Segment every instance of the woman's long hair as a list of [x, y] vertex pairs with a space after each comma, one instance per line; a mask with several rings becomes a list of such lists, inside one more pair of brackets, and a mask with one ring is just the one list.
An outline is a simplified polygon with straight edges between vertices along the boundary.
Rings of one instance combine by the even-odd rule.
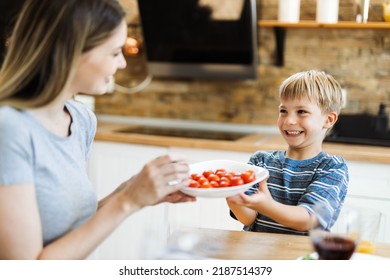
[[21, 109], [42, 107], [50, 103], [61, 94], [74, 73], [77, 61], [81, 54], [90, 50], [108, 38], [125, 17], [125, 13], [117, 0], [27, 0], [19, 15], [12, 34], [6, 56], [0, 72], [0, 105], [9, 105]]

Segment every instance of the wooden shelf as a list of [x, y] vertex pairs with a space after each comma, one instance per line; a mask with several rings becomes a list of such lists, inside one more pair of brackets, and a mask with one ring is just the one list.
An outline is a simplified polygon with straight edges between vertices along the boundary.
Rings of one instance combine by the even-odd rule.
[[333, 24], [329, 24], [319, 23], [315, 21], [301, 21], [297, 23], [291, 23], [283, 22], [276, 20], [258, 20], [258, 26], [261, 27], [272, 28], [274, 29], [276, 45], [275, 56], [276, 59], [275, 64], [277, 66], [284, 66], [284, 47], [285, 43], [286, 29], [291, 28], [317, 28], [340, 29], [380, 29], [384, 30], [386, 29], [390, 29], [390, 22], [375, 22], [359, 23], [352, 21], [342, 21]]
[[353, 29], [390, 29], [390, 22], [375, 22], [359, 23], [352, 21], [341, 21], [337, 23], [331, 24], [319, 23], [315, 21], [301, 21], [297, 23], [292, 23], [282, 22], [275, 20], [259, 20], [257, 24], [261, 27], [268, 27], [291, 28], [320, 28]]

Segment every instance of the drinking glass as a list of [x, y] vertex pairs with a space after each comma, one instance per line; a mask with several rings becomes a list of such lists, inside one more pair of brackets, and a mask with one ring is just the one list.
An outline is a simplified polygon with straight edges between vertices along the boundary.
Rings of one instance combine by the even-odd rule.
[[375, 253], [375, 243], [379, 240], [377, 240], [381, 225], [382, 213], [379, 211], [374, 209], [363, 207], [359, 207], [360, 215], [360, 223], [361, 227], [360, 234], [360, 242], [358, 247], [356, 251], [360, 253], [364, 253], [369, 254]]
[[[360, 220], [359, 211], [354, 208], [344, 206], [337, 221], [330, 231], [326, 231], [313, 224], [310, 230], [310, 237], [314, 248], [317, 253], [320, 260], [346, 260], [350, 259], [356, 248], [359, 242], [360, 234]], [[324, 206], [316, 206], [314, 209], [314, 217], [318, 218], [327, 216], [320, 213], [326, 213]]]

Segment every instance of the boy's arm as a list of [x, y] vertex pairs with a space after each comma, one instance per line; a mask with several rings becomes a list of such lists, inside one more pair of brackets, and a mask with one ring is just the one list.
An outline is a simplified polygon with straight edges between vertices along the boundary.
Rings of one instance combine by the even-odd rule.
[[299, 206], [286, 205], [273, 200], [269, 203], [261, 203], [255, 206], [255, 210], [272, 219], [278, 223], [284, 226], [300, 231], [306, 231], [310, 229], [311, 223], [311, 216], [305, 207]]
[[230, 208], [238, 220], [242, 223], [247, 226], [251, 225], [255, 220], [257, 212], [272, 219], [278, 223], [296, 230], [305, 231], [309, 229], [311, 216], [304, 207], [287, 205], [280, 203], [274, 200], [269, 192], [266, 180], [259, 183], [259, 188], [255, 194], [249, 196], [243, 193], [235, 196], [229, 197], [226, 199]]
[[228, 197], [226, 200], [228, 205], [230, 209], [234, 215], [235, 218], [244, 225], [248, 226], [252, 225], [256, 218], [256, 211], [245, 206], [240, 206], [233, 202], [232, 203]]
[[325, 203], [330, 206], [328, 213], [321, 219], [327, 222], [321, 226], [328, 231], [332, 226], [342, 205], [347, 192], [349, 179], [348, 176], [348, 168], [343, 160], [338, 159], [334, 164], [327, 164], [328, 168], [323, 170], [321, 174], [307, 188], [305, 193], [300, 199], [297, 206], [283, 204], [274, 200], [269, 191], [266, 180], [259, 183], [259, 187], [255, 194], [250, 196], [243, 194], [228, 198], [229, 203], [243, 207], [247, 207], [272, 219], [280, 224], [296, 230], [304, 231], [309, 230], [312, 218], [310, 214], [314, 205], [320, 203]]

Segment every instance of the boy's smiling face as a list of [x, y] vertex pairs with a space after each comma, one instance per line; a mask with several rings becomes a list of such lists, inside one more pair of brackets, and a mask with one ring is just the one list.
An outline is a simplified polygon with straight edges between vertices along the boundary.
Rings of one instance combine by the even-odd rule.
[[311, 101], [306, 97], [298, 99], [281, 99], [281, 102], [279, 106], [279, 116], [277, 124], [280, 132], [286, 141], [289, 147], [287, 152], [287, 156], [296, 159], [307, 159], [315, 156], [322, 151], [322, 143], [327, 131], [334, 123], [337, 119], [337, 114], [333, 112], [328, 114], [324, 114], [316, 103]]

